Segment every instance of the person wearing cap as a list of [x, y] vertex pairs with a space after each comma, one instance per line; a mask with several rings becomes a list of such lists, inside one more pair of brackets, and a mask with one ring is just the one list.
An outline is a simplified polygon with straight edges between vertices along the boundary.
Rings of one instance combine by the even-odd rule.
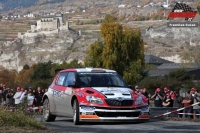
[[[190, 89], [187, 93], [187, 95], [183, 100], [182, 102], [184, 107], [185, 107], [189, 106], [193, 104], [193, 100]], [[192, 106], [188, 108], [185, 108], [183, 111], [183, 118], [184, 118], [190, 117], [191, 119], [191, 116], [186, 114], [188, 113], [192, 113], [192, 108], [193, 110]]]
[[137, 84], [135, 87], [135, 93], [138, 93], [136, 94], [140, 93], [140, 88]]
[[162, 102], [163, 107], [172, 107], [173, 106], [173, 102], [171, 98], [170, 94], [166, 94], [166, 98], [163, 102], [163, 104]]
[[162, 103], [163, 99], [163, 94], [161, 93], [161, 89], [159, 88], [157, 88], [155, 92], [151, 97], [152, 100], [153, 98], [155, 107], [163, 107]]
[[165, 86], [163, 90], [164, 92], [164, 99], [163, 97], [164, 101], [166, 99], [168, 94], [170, 94], [170, 90], [166, 87]]
[[[195, 88], [191, 88], [191, 92], [194, 102], [195, 103], [196, 103], [200, 102], [200, 92], [199, 94]], [[195, 105], [193, 106], [194, 118], [200, 118], [199, 114], [200, 116], [200, 104], [197, 105]], [[196, 116], [196, 114], [197, 114], [197, 115]]]

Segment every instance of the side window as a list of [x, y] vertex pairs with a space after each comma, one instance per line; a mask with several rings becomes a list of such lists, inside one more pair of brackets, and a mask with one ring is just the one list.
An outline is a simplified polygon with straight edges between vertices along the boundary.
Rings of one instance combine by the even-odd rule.
[[67, 76], [67, 79], [65, 81], [64, 86], [73, 85], [75, 84], [75, 72], [69, 72]]
[[57, 80], [56, 85], [58, 85], [62, 86], [67, 75], [67, 73], [65, 71], [64, 73], [60, 73], [60, 74]]

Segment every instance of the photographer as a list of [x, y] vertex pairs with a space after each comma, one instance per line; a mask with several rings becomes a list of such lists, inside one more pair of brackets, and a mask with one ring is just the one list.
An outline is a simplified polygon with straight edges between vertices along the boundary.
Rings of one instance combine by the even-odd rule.
[[163, 107], [162, 103], [163, 99], [163, 95], [160, 90], [162, 89], [158, 88], [157, 88], [154, 94], [154, 95], [151, 96], [151, 99], [154, 99], [154, 106], [157, 107]]

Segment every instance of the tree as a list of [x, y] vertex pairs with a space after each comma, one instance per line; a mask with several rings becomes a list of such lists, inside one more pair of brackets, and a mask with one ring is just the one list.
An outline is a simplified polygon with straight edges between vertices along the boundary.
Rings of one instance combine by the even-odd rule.
[[36, 66], [37, 65], [32, 65], [31, 67], [27, 69], [27, 68], [26, 64], [23, 69], [16, 75], [15, 79], [15, 83], [17, 86], [21, 86], [22, 87], [27, 88], [31, 86], [31, 75], [32, 75], [34, 70]]
[[34, 88], [37, 88], [39, 86], [43, 88], [47, 88], [50, 84], [52, 82], [53, 76], [51, 74], [51, 65], [48, 61], [47, 63], [38, 63], [35, 68], [32, 75], [31, 76], [31, 83]]
[[197, 6], [197, 10], [200, 15], [200, 6]]
[[0, 74], [0, 83], [6, 84], [6, 86], [10, 88], [14, 88], [15, 86], [14, 82], [15, 78], [15, 77], [17, 73], [15, 70], [1, 69]]
[[[120, 75], [124, 76], [128, 83], [132, 84], [132, 85], [138, 82], [141, 78], [141, 71], [144, 66], [144, 43], [139, 29], [131, 29], [125, 26], [124, 26], [116, 21], [116, 18], [110, 15], [106, 15], [104, 20], [100, 27], [101, 31], [102, 42], [100, 38], [96, 43], [95, 43], [91, 45], [89, 50], [88, 52], [88, 56], [86, 59], [85, 64], [88, 66], [98, 67], [102, 67], [116, 70]], [[133, 77], [135, 78], [130, 78]]]

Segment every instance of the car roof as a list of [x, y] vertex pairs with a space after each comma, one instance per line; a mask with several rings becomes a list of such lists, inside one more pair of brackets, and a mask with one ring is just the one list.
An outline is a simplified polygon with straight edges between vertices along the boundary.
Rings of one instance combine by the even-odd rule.
[[71, 69], [66, 69], [59, 71], [62, 72], [101, 72], [99, 71], [106, 72], [117, 72], [114, 70], [99, 68], [69, 68]]

